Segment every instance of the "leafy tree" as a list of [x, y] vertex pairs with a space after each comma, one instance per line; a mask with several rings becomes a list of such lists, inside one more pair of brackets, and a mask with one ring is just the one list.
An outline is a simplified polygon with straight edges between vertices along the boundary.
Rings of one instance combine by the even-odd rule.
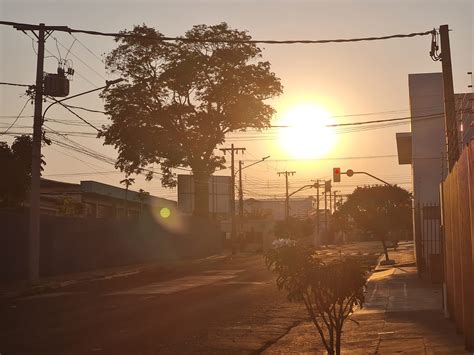
[[278, 221], [275, 223], [274, 230], [275, 236], [279, 238], [285, 238], [289, 237], [292, 239], [300, 239], [309, 236], [313, 233], [314, 229], [314, 222], [308, 218], [304, 219], [290, 216], [287, 221]]
[[[162, 41], [163, 35], [158, 31], [145, 25], [135, 26], [133, 30], [122, 32], [131, 36], [115, 38], [119, 46], [107, 55], [105, 63], [109, 72], [120, 75], [125, 81], [103, 92], [102, 96], [105, 100], [105, 106], [112, 122], [101, 135], [105, 138], [105, 143], [117, 147], [119, 155], [115, 165], [128, 174], [141, 173], [154, 164], [159, 164], [163, 174], [161, 179], [163, 186], [175, 186], [176, 181], [171, 169], [182, 166], [190, 166], [195, 179], [195, 215], [208, 215], [208, 178], [215, 170], [223, 166], [224, 159], [214, 154], [215, 148], [224, 142], [227, 132], [244, 131], [249, 127], [261, 129], [269, 126], [274, 109], [264, 101], [282, 93], [282, 87], [278, 78], [270, 70], [270, 62], [260, 60], [262, 51], [253, 43], [244, 43], [252, 38], [247, 32], [230, 28], [225, 22], [217, 25], [197, 25], [185, 33], [182, 40], [173, 43]], [[148, 180], [153, 177], [153, 172], [147, 174]], [[216, 40], [224, 40], [229, 42], [211, 42]]]
[[287, 296], [290, 301], [303, 302], [313, 323], [319, 334], [328, 354], [340, 354], [342, 333], [344, 324], [348, 317], [354, 312], [357, 307], [362, 307], [365, 299], [364, 290], [367, 280], [367, 273], [355, 258], [340, 258], [326, 262], [315, 257], [315, 248], [290, 240], [278, 240], [273, 249], [267, 252], [265, 256], [267, 266], [277, 274], [277, 288], [287, 290]]
[[[0, 165], [2, 168], [2, 172], [0, 175], [0, 206], [7, 207], [17, 207], [23, 204], [28, 195], [31, 180], [32, 140], [30, 136], [24, 135], [16, 137], [10, 148], [6, 142], [0, 142]], [[41, 165], [45, 165], [44, 160]]]
[[411, 203], [412, 195], [406, 190], [398, 186], [376, 185], [356, 188], [339, 210], [340, 217], [343, 217], [361, 231], [372, 235], [381, 240], [385, 252], [386, 260], [389, 260], [386, 244], [386, 239], [390, 233], [395, 233], [399, 231], [410, 229], [412, 225], [411, 214]]

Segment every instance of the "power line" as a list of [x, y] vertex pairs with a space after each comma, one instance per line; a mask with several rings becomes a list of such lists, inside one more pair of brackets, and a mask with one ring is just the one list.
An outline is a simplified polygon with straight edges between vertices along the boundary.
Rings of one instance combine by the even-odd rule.
[[[407, 34], [396, 34], [392, 35], [342, 39], [305, 40], [250, 40], [214, 39], [203, 39], [176, 37], [158, 36], [151, 37], [146, 35], [140, 35], [124, 32], [114, 33], [89, 30], [73, 29], [66, 26], [48, 26], [49, 29], [60, 32], [75, 33], [82, 33], [86, 34], [119, 38], [127, 38], [154, 39], [160, 41], [176, 41], [194, 43], [231, 43], [242, 44], [246, 43], [277, 44], [314, 44], [339, 43], [384, 40], [398, 38], [409, 38], [419, 36], [431, 35], [437, 31], [432, 29], [432, 30], [421, 32], [415, 32]], [[40, 26], [36, 25], [6, 21], [0, 21], [0, 25], [6, 25], [13, 26], [18, 30], [35, 28]]]
[[95, 113], [107, 114], [107, 112], [99, 110], [92, 109], [79, 106], [70, 105], [68, 104], [64, 104], [65, 107], [74, 108], [74, 109], [78, 109], [90, 112]]
[[10, 129], [14, 126], [20, 117], [27, 105], [30, 100], [30, 98], [28, 98], [22, 108], [20, 112], [15, 119], [5, 131], [0, 133], [0, 136], [8, 133]]
[[12, 86], [23, 87], [31, 87], [35, 85], [20, 84], [16, 83], [3, 82], [0, 82], [0, 85]]
[[[218, 39], [201, 39], [177, 37], [168, 37], [164, 36], [156, 38], [160, 41], [178, 41], [192, 43], [231, 43], [242, 44], [246, 43], [263, 44], [314, 44], [339, 43], [383, 40], [398, 38], [408, 38], [418, 36], [424, 36], [432, 34], [433, 30], [422, 32], [416, 32], [408, 34], [398, 34], [385, 36], [342, 39], [314, 40], [240, 40]], [[138, 35], [127, 33], [110, 33], [97, 31], [70, 29], [65, 32], [74, 33], [82, 33], [92, 35], [96, 35], [114, 37], [128, 38], [132, 37], [137, 38], [146, 38], [149, 36]]]
[[88, 121], [72, 110], [67, 106], [69, 105], [64, 104], [58, 100], [57, 100], [53, 97], [49, 97], [52, 99], [57, 103], [64, 107], [65, 108], [70, 112], [80, 119], [82, 121], [88, 125], [93, 128], [98, 132], [100, 133], [103, 131], [94, 125]]
[[103, 64], [103, 60], [95, 53], [90, 49], [80, 40], [77, 37], [70, 33], [70, 34], [74, 39], [76, 41], [80, 44], [91, 54], [98, 60]]
[[90, 70], [103, 79], [106, 80], [106, 79], [103, 74], [100, 73], [91, 66], [88, 64], [73, 52], [70, 50], [58, 40], [56, 39], [58, 38], [54, 37], [53, 38], [60, 46], [69, 51], [68, 53], [69, 53], [73, 56]]
[[90, 175], [99, 174], [104, 174], [123, 173], [121, 172], [116, 170], [112, 171], [108, 170], [110, 171], [101, 171], [85, 172], [65, 173], [52, 174], [44, 175], [46, 177], [50, 177], [69, 176]]

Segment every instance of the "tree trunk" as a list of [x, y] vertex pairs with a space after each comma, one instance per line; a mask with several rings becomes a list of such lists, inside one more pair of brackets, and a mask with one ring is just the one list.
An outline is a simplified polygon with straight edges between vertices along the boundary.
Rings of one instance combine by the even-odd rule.
[[335, 353], [336, 355], [340, 355], [341, 353], [341, 343], [342, 329], [342, 325], [338, 328], [336, 328], [336, 334], [335, 349]]
[[385, 255], [386, 261], [389, 261], [389, 257], [387, 247], [385, 241], [385, 236], [382, 236], [381, 240]]
[[201, 171], [193, 172], [194, 178], [194, 183], [195, 201], [193, 215], [203, 218], [207, 219], [209, 216], [209, 179], [210, 175], [202, 171], [204, 169], [198, 169]]

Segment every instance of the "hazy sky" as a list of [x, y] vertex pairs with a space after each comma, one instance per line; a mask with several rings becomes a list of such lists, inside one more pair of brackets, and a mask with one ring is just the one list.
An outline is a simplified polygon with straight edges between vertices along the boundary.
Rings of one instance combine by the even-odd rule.
[[[0, 16], [2, 20], [53, 25], [66, 25], [73, 28], [115, 32], [142, 23], [155, 27], [167, 36], [179, 36], [196, 24], [214, 24], [226, 21], [232, 27], [248, 30], [254, 39], [327, 39], [377, 36], [425, 31], [449, 23], [455, 92], [466, 92], [470, 80], [466, 73], [473, 70], [473, 1], [465, 0], [425, 1], [204, 1], [70, 1], [44, 1], [0, 0]], [[425, 37], [345, 44], [294, 45], [264, 45], [263, 59], [271, 61], [273, 71], [282, 79], [284, 94], [272, 101], [278, 112], [275, 122], [285, 111], [303, 103], [314, 103], [331, 112], [338, 123], [409, 116], [408, 73], [441, 72], [441, 63], [430, 60], [429, 53], [431, 37]], [[296, 161], [280, 148], [275, 130], [257, 135], [248, 133], [227, 142], [246, 147], [248, 152], [242, 159], [249, 160], [271, 155], [269, 161], [244, 170], [246, 197], [266, 197], [284, 194], [284, 179], [277, 176], [276, 171], [295, 170], [297, 175], [290, 179], [293, 189], [319, 178], [329, 178], [333, 167], [362, 169], [410, 189], [410, 167], [397, 165], [395, 132], [409, 131], [409, 124], [395, 127], [358, 132], [338, 132], [336, 146], [321, 159]], [[43, 150], [47, 164], [44, 177], [73, 182], [92, 179], [115, 185], [123, 178], [112, 166], [53, 144]], [[76, 73], [71, 84], [71, 95], [102, 85], [107, 76], [99, 57], [115, 47], [112, 38], [75, 34], [77, 39], [68, 55], [73, 61]], [[8, 26], [0, 26], [0, 81], [34, 84], [36, 58], [32, 39]], [[26, 101], [21, 88], [0, 86], [0, 133], [9, 126]], [[55, 72], [59, 55], [64, 58], [74, 39], [69, 34], [56, 32], [48, 39], [46, 47], [50, 53], [45, 63], [45, 72]], [[76, 125], [81, 122], [59, 106], [49, 110], [48, 117], [58, 121], [46, 122], [49, 127], [61, 132], [94, 132], [89, 128]], [[114, 150], [95, 138], [69, 136], [72, 140], [114, 158]], [[147, 183], [139, 178], [133, 189], [143, 188], [156, 195], [175, 198], [177, 192], [162, 189], [158, 180]], [[345, 193], [352, 191], [356, 184], [372, 182], [362, 177], [344, 178], [337, 189]], [[69, 103], [99, 109], [103, 108], [101, 101], [95, 93]], [[10, 131], [14, 133], [31, 131], [32, 117], [22, 117]], [[106, 123], [106, 116], [99, 114], [80, 112], [84, 117], [98, 125]], [[32, 106], [28, 104], [22, 115], [32, 116]], [[11, 142], [12, 137], [3, 135], [0, 139]], [[340, 159], [348, 157], [373, 157], [361, 159]], [[371, 115], [346, 116], [367, 113]]]

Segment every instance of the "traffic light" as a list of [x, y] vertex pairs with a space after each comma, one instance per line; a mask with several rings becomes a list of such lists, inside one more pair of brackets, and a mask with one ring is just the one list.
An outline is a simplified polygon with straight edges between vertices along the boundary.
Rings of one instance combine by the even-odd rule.
[[334, 168], [333, 169], [333, 182], [340, 182], [341, 180], [341, 169], [338, 167]]

